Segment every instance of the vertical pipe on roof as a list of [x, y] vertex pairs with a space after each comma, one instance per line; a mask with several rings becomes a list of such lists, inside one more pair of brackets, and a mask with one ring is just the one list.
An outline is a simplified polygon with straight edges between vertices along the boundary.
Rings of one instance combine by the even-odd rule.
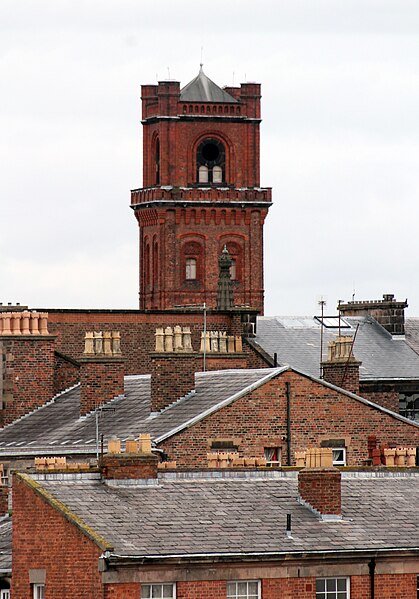
[[291, 467], [291, 400], [290, 383], [286, 381], [286, 385], [287, 415], [287, 465]]

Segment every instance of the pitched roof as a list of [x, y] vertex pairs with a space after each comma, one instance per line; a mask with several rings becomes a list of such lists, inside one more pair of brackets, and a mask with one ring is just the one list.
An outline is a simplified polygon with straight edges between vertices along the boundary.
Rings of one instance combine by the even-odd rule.
[[419, 317], [413, 317], [405, 319], [405, 334], [407, 343], [419, 354]]
[[190, 82], [181, 89], [180, 94], [180, 101], [187, 102], [202, 102], [237, 103], [236, 99], [217, 85], [205, 75], [201, 66], [198, 75]]
[[[150, 388], [150, 375], [125, 376], [125, 395], [106, 403], [99, 417], [99, 429], [105, 440], [115, 435], [121, 438], [123, 442], [130, 436], [145, 432], [150, 433], [154, 442], [158, 444], [165, 439], [192, 425], [257, 388], [273, 378], [288, 370], [288, 365], [279, 368], [247, 369], [213, 371], [195, 374], [195, 389], [184, 397], [176, 400], [166, 408], [159, 412], [151, 413]], [[93, 412], [83, 417], [79, 417], [80, 399], [80, 388], [78, 386], [62, 394], [46, 405], [0, 430], [0, 456], [88, 454], [94, 454], [96, 450], [96, 414]], [[310, 378], [315, 382], [325, 386], [414, 427], [419, 427], [419, 423], [407, 419], [352, 393], [293, 368], [294, 372]]]
[[[158, 441], [191, 424], [230, 401], [250, 391], [254, 386], [262, 383], [284, 369], [267, 369], [245, 370], [241, 369], [197, 373], [195, 377], [195, 390], [183, 398], [174, 401], [172, 405], [158, 413], [150, 414], [150, 375], [125, 376], [125, 395], [107, 403], [99, 418], [100, 432], [104, 434], [105, 439], [116, 434], [124, 440], [131, 435], [137, 436], [139, 432], [149, 432], [154, 440]], [[7, 426], [0, 433], [0, 455], [55, 453], [94, 453], [96, 445], [96, 418], [94, 412], [84, 417], [79, 416], [80, 390], [78, 386], [62, 394], [53, 401], [30, 414]]]
[[[162, 475], [157, 484], [151, 485], [143, 481], [120, 481], [116, 484], [103, 484], [100, 480], [84, 479], [79, 475], [55, 475], [53, 480], [45, 480], [49, 475], [33, 475], [44, 490], [67, 507], [113, 548], [113, 553], [122, 556], [160, 557], [211, 554], [239, 554], [283, 552], [292, 553], [306, 552], [402, 549], [419, 547], [419, 521], [412, 507], [419, 503], [419, 473], [407, 473], [401, 476], [379, 473], [364, 477], [358, 473], [350, 473], [342, 479], [342, 522], [322, 522], [310, 511], [297, 502], [297, 478], [279, 476], [269, 472], [239, 474], [235, 473], [234, 478], [225, 473], [217, 473], [221, 478], [210, 478], [210, 474], [202, 472], [187, 478], [169, 479]], [[285, 535], [286, 516], [289, 512], [292, 516], [292, 540]]]
[[6, 516], [0, 519], [0, 576], [6, 574], [10, 574], [12, 569], [12, 520], [10, 516]]
[[[348, 327], [342, 329], [342, 334], [348, 334], [353, 335], [358, 327], [354, 348], [354, 354], [357, 359], [362, 361], [360, 368], [360, 380], [411, 379], [419, 379], [419, 357], [405, 340], [394, 338], [370, 316], [364, 317], [346, 317], [342, 320]], [[257, 318], [257, 333], [254, 341], [266, 352], [272, 357], [277, 352], [278, 364], [288, 364], [292, 367], [303, 371], [313, 376], [319, 376], [320, 336], [320, 323], [315, 317], [264, 317]], [[323, 327], [323, 354], [326, 358], [328, 341], [334, 339], [338, 334], [338, 329]]]

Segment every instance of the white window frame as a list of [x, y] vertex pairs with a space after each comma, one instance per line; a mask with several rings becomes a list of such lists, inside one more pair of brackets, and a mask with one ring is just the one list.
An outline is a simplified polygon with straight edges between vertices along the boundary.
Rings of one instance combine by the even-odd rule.
[[186, 280], [196, 280], [197, 278], [197, 259], [193, 257], [187, 257], [185, 263], [185, 276]]
[[161, 591], [162, 591], [161, 595], [162, 599], [163, 599], [163, 586], [172, 586], [172, 597], [169, 599], [176, 599], [176, 583], [165, 582], [163, 583], [145, 583], [141, 585], [141, 598], [144, 599], [143, 591], [144, 587], [150, 587], [150, 592], [149, 597], [152, 598], [153, 594], [153, 587], [161, 587]]
[[0, 599], [10, 599], [10, 589], [1, 589], [0, 592]]
[[[264, 456], [266, 460], [266, 465], [269, 466], [281, 466], [282, 460], [282, 448], [277, 446], [273, 446], [269, 447], [264, 447]], [[274, 450], [277, 454], [278, 460], [273, 460], [269, 459], [269, 452], [270, 450]]]
[[33, 599], [45, 599], [45, 584], [41, 583], [37, 583], [33, 584]]
[[[250, 596], [248, 591], [248, 587], [249, 583], [257, 583], [257, 599], [261, 599], [261, 580], [234, 580], [232, 581], [227, 581], [226, 588], [226, 595], [227, 599], [248, 599]], [[238, 594], [238, 585], [246, 582], [247, 586], [246, 595]], [[234, 594], [229, 594], [228, 589], [228, 585], [233, 585], [231, 584], [236, 584], [236, 589]], [[255, 595], [251, 595], [252, 599]]]
[[[337, 448], [332, 448], [333, 462], [333, 466], [346, 466], [346, 447], [335, 447]], [[339, 452], [342, 451], [343, 453], [343, 460], [335, 459], [334, 454], [335, 456], [335, 452]]]
[[209, 170], [207, 166], [205, 165], [201, 165], [198, 169], [198, 182], [201, 183], [208, 183], [209, 181]]
[[215, 183], [222, 183], [222, 177], [223, 179], [222, 172], [222, 168], [219, 166], [217, 165], [213, 167], [212, 172], [212, 182]]
[[[336, 577], [316, 577], [316, 599], [337, 599], [338, 593], [342, 593], [344, 591], [339, 591], [336, 589], [332, 591], [327, 591], [327, 581], [333, 580], [337, 582], [339, 580], [346, 580], [346, 587], [345, 591], [346, 595], [345, 599], [350, 599], [350, 578], [343, 576], [338, 576]], [[326, 582], [324, 591], [317, 591], [317, 581], [322, 581]]]

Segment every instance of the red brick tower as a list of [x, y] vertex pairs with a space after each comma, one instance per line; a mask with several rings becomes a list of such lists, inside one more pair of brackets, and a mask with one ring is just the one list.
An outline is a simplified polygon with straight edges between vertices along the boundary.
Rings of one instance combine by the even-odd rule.
[[207, 307], [215, 307], [217, 299], [218, 258], [225, 244], [233, 261], [231, 269], [235, 305], [249, 305], [263, 311], [263, 225], [271, 200], [271, 188], [260, 188], [259, 147], [260, 106], [260, 84], [252, 83], [221, 89], [204, 74], [201, 67], [199, 75], [181, 90], [179, 82], [165, 81], [142, 87], [143, 159], [143, 188], [131, 191], [131, 203], [140, 227], [140, 309], [170, 309], [178, 305], [207, 303]]

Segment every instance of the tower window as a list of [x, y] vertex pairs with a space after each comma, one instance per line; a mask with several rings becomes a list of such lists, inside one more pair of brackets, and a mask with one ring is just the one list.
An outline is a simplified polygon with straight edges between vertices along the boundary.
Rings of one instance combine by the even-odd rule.
[[197, 270], [196, 268], [197, 262], [195, 258], [188, 258], [186, 259], [185, 268], [185, 276], [186, 280], [195, 280], [197, 277]]
[[198, 183], [222, 183], [225, 179], [225, 150], [224, 146], [218, 139], [208, 138], [201, 142], [197, 150], [197, 179]]
[[220, 166], [216, 165], [213, 169], [213, 183], [222, 183], [222, 169]]
[[208, 183], [209, 179], [209, 176], [208, 167], [204, 165], [201, 165], [198, 170], [198, 182], [201, 183]]
[[157, 185], [160, 184], [160, 143], [158, 138], [157, 137], [155, 148], [155, 182]]
[[236, 259], [234, 258], [232, 258], [232, 263], [230, 267], [230, 274], [231, 280], [236, 280], [237, 276], [236, 265]]

